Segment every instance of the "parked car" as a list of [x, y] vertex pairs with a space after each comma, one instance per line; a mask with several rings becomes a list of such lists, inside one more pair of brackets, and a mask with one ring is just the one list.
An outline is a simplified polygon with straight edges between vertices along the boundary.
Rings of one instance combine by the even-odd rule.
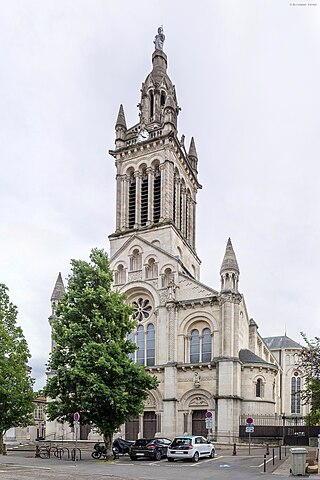
[[131, 459], [136, 460], [139, 458], [147, 457], [159, 461], [163, 457], [167, 457], [167, 451], [168, 447], [171, 443], [171, 440], [166, 438], [144, 438], [136, 440], [134, 444], [130, 446], [129, 453]]
[[173, 441], [168, 449], [167, 453], [168, 461], [172, 462], [176, 459], [188, 459], [198, 463], [199, 458], [203, 457], [207, 457], [214, 458], [215, 454], [215, 448], [211, 441], [201, 436], [193, 436], [184, 436], [176, 437]]

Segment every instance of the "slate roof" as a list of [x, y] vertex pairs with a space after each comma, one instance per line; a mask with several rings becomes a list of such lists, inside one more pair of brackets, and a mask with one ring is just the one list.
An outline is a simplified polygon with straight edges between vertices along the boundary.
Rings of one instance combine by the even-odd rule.
[[300, 349], [304, 347], [287, 336], [285, 335], [283, 336], [267, 337], [263, 339], [266, 344], [270, 350], [279, 349]]
[[270, 364], [264, 360], [248, 349], [241, 349], [239, 352], [239, 358], [242, 363], [247, 363], [266, 364]]

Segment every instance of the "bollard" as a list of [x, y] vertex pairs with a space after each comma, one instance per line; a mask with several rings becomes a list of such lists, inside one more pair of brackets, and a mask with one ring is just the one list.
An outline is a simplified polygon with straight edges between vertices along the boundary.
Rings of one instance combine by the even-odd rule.
[[287, 451], [286, 446], [285, 444], [285, 457], [287, 455]]
[[269, 455], [269, 444], [267, 444], [266, 447], [266, 455]]
[[39, 458], [40, 456], [40, 450], [39, 445], [36, 445], [35, 456], [35, 458]]
[[266, 471], [266, 454], [264, 454], [264, 455], [263, 470], [265, 474]]
[[7, 446], [4, 442], [3, 444], [3, 450], [2, 455], [7, 455]]
[[233, 448], [233, 456], [236, 456], [236, 443], [234, 443]]
[[274, 447], [272, 450], [272, 456], [273, 466], [275, 464], [275, 460]]
[[281, 444], [279, 447], [279, 460], [283, 459], [282, 458], [282, 453]]

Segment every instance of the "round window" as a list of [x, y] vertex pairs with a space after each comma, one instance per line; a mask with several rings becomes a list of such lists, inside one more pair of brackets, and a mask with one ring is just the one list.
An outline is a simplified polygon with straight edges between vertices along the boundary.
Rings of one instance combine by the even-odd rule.
[[140, 322], [144, 320], [149, 318], [151, 314], [152, 308], [148, 299], [139, 298], [138, 300], [133, 302], [134, 312], [134, 318]]

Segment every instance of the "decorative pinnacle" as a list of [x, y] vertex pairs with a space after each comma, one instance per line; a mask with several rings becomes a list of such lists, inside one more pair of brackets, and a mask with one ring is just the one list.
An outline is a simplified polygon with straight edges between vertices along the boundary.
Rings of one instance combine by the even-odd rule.
[[240, 273], [236, 257], [233, 248], [230, 237], [229, 238], [227, 244], [225, 253], [223, 261], [221, 266], [220, 273], [221, 274], [225, 271], [229, 271], [231, 270]]
[[58, 302], [64, 296], [65, 292], [65, 290], [61, 274], [61, 272], [59, 272], [51, 298], [51, 301], [57, 300]]
[[118, 117], [117, 115], [116, 127], [118, 126], [125, 127], [123, 128], [127, 129], [126, 121], [123, 106], [121, 103], [119, 110]]
[[195, 145], [194, 137], [192, 137], [191, 140], [189, 150], [188, 156], [191, 157], [199, 158], [197, 156], [197, 153]]

